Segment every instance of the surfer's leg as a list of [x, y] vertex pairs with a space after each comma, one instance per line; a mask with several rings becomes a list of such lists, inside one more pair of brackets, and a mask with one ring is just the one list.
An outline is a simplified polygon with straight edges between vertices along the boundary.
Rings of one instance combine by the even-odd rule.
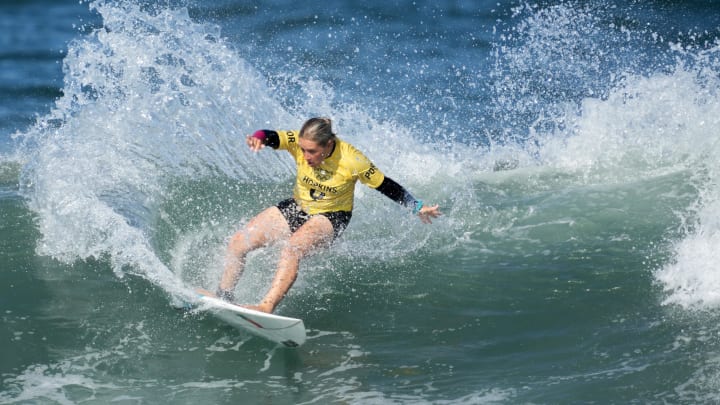
[[221, 291], [232, 292], [236, 286], [244, 264], [244, 260], [248, 252], [281, 239], [287, 239], [290, 235], [290, 229], [285, 219], [277, 207], [273, 206], [265, 210], [249, 221], [247, 225], [241, 230], [234, 234], [229, 243], [225, 261], [225, 268], [220, 283], [219, 288]]
[[310, 253], [316, 248], [329, 244], [334, 239], [333, 226], [326, 216], [317, 215], [312, 217], [293, 234], [282, 249], [276, 273], [269, 290], [260, 304], [253, 308], [266, 312], [271, 313], [283, 298], [291, 287], [297, 277], [300, 259]]

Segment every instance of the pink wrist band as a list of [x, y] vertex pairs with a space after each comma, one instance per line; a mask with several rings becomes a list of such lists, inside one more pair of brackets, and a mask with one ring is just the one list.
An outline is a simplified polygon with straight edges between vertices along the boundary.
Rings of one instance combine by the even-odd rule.
[[262, 130], [258, 130], [253, 133], [252, 137], [256, 138], [262, 141], [264, 141], [266, 137], [265, 132]]

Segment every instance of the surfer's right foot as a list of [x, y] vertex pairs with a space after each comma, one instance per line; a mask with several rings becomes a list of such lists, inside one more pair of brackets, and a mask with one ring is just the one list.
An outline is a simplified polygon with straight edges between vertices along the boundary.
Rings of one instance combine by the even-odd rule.
[[271, 314], [272, 312], [272, 308], [271, 306], [259, 304], [260, 305], [242, 305], [242, 307], [249, 309], [266, 313]]

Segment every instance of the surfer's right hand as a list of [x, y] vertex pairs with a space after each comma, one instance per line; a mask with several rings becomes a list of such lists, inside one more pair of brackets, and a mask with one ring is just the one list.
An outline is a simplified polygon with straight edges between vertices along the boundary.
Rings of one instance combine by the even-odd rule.
[[251, 135], [246, 136], [246, 143], [252, 151], [256, 152], [265, 147], [263, 140], [259, 139], [258, 138]]

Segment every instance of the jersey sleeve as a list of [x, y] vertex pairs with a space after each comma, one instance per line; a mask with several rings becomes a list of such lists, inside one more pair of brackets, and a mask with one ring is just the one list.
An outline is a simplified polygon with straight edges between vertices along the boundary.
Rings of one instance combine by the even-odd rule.
[[380, 186], [385, 178], [385, 175], [365, 156], [360, 151], [353, 149], [354, 170], [357, 175], [360, 182], [372, 188], [376, 188]]
[[397, 182], [386, 176], [380, 186], [375, 188], [380, 192], [387, 197], [405, 207], [411, 208], [415, 208], [419, 202], [413, 195]]
[[279, 144], [277, 149], [281, 149], [286, 150], [293, 152], [298, 148], [298, 141], [299, 131], [293, 130], [278, 130], [274, 131], [278, 134], [279, 140]]

